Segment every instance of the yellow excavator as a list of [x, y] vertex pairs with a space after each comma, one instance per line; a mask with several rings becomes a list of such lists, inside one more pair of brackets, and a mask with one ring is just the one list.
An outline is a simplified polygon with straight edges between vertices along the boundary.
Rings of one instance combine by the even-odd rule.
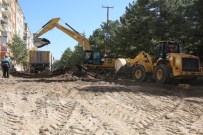
[[64, 24], [68, 27], [65, 27], [60, 24], [59, 23], [60, 18], [53, 18], [42, 27], [39, 31], [34, 34], [34, 45], [38, 48], [42, 47], [51, 43], [50, 42], [48, 39], [42, 38], [38, 38], [42, 35], [47, 32], [56, 27], [56, 28], [60, 30], [75, 40], [81, 45], [83, 46], [84, 53], [83, 60], [83, 67], [87, 68], [88, 69], [102, 69], [106, 70], [110, 69], [114, 69], [115, 65], [115, 58], [111, 58], [105, 57], [102, 56], [101, 52], [97, 51], [94, 51], [87, 38], [78, 32], [69, 25], [66, 23]]
[[203, 70], [200, 64], [200, 60], [199, 57], [192, 55], [186, 54], [181, 52], [181, 48], [182, 48], [180, 43], [172, 41], [162, 41], [157, 44], [155, 51], [155, 56], [150, 55], [150, 54], [143, 51], [137, 55], [134, 59], [128, 59], [118, 58], [115, 62], [115, 70], [117, 77], [119, 73], [120, 72], [129, 71], [130, 71], [131, 77], [137, 82], [143, 82], [147, 80], [149, 78], [156, 81], [157, 83], [161, 83], [162, 84], [170, 82], [172, 80], [177, 80], [189, 81], [195, 79], [199, 77], [203, 77]]

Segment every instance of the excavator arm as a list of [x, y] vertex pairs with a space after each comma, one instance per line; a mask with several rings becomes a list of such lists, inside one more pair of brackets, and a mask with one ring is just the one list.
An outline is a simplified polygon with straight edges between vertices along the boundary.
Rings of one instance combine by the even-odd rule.
[[40, 36], [56, 27], [56, 28], [60, 30], [75, 40], [81, 45], [83, 46], [84, 55], [83, 56], [83, 65], [86, 67], [94, 69], [96, 68], [109, 69], [107, 68], [113, 69], [114, 67], [114, 65], [115, 59], [111, 58], [107, 58], [103, 59], [102, 54], [98, 51], [94, 51], [91, 46], [88, 40], [81, 34], [75, 30], [69, 25], [66, 23], [65, 23], [67, 27], [65, 27], [59, 24], [59, 22], [60, 18], [53, 18], [42, 27], [39, 31], [34, 34], [34, 45], [39, 48], [44, 46], [50, 43], [50, 41], [44, 38], [39, 38]]
[[44, 46], [50, 43], [50, 41], [44, 38], [39, 38], [40, 36], [56, 27], [57, 28], [62, 31], [69, 36], [75, 40], [80, 44], [83, 46], [83, 50], [86, 51], [92, 51], [92, 48], [89, 42], [85, 37], [75, 30], [70, 26], [66, 23], [65, 24], [70, 28], [67, 28], [59, 24], [59, 22], [60, 18], [54, 18], [52, 19], [41, 28], [38, 32], [34, 34], [34, 45], [39, 48]]

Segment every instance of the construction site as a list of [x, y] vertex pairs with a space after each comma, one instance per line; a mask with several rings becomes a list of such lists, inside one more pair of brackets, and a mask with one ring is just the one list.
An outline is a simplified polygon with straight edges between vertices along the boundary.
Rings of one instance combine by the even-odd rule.
[[43, 74], [37, 77], [24, 76], [14, 73], [9, 79], [1, 78], [0, 105], [0, 134], [7, 135], [59, 135], [139, 135], [166, 134], [203, 135], [203, 90], [203, 80], [199, 80], [188, 87], [175, 84], [158, 85], [152, 82], [138, 83], [128, 80], [119, 79], [115, 81], [96, 79], [87, 75], [80, 78], [72, 75], [70, 71], [65, 74], [57, 75], [50, 77], [43, 77]]
[[[200, 1], [194, 1], [186, 3], [159, 0], [155, 1], [144, 1], [140, 0], [134, 1], [127, 7], [124, 15], [120, 17], [120, 21], [111, 22], [109, 19], [109, 10], [115, 6], [101, 6], [107, 10], [107, 21], [101, 25], [102, 29], [96, 29], [90, 37], [88, 38], [67, 23], [62, 24], [62, 20], [59, 16], [43, 22], [38, 31], [32, 34], [26, 22], [21, 30], [19, 25], [25, 18], [18, 1], [6, 0], [0, 0], [3, 9], [0, 15], [6, 19], [10, 16], [13, 25], [11, 25], [13, 31], [7, 31], [5, 35], [0, 36], [0, 55], [1, 59], [0, 76], [0, 135], [203, 135], [203, 60], [202, 39], [200, 39], [198, 34], [203, 31], [197, 31], [203, 27], [198, 21], [190, 23], [187, 23], [176, 26], [177, 20], [186, 21], [192, 18], [199, 17], [195, 9], [199, 9]], [[60, 60], [55, 60], [51, 51], [41, 48], [49, 46], [55, 37], [60, 38], [59, 36], [54, 36], [50, 39], [44, 38], [47, 33], [51, 33], [53, 29], [57, 29], [65, 35], [77, 42], [74, 50], [67, 48], [63, 53]], [[187, 14], [187, 8], [194, 11], [194, 15]], [[182, 18], [173, 11], [181, 11]], [[146, 13], [145, 9], [151, 14], [138, 14], [137, 11], [141, 13]], [[161, 10], [164, 5], [164, 16]], [[22, 34], [20, 36], [16, 35], [17, 31]], [[169, 14], [165, 16], [165, 8]], [[7, 29], [2, 28], [4, 34]], [[163, 16], [162, 20], [156, 19]], [[186, 26], [188, 31], [184, 31]], [[174, 33], [174, 28], [178, 29]], [[96, 42], [100, 45], [92, 44]], [[7, 12], [8, 8], [12, 10]], [[176, 37], [176, 40], [170, 37]], [[37, 20], [41, 23], [42, 20]]]

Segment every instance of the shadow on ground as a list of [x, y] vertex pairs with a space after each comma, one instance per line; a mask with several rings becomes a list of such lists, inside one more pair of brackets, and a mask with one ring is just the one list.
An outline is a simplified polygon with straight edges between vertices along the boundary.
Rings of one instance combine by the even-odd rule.
[[176, 96], [193, 97], [203, 97], [203, 86], [201, 85], [190, 85], [189, 89], [183, 89], [179, 88], [177, 84], [169, 84], [159, 85], [155, 83], [149, 82], [144, 83], [126, 82], [123, 81], [119, 83], [118, 81], [116, 82], [112, 82], [112, 85], [108, 86], [92, 86], [82, 87], [84, 88], [78, 90], [82, 91], [91, 92], [97, 93], [98, 92], [106, 93], [104, 92], [126, 92], [139, 93], [148, 95], [159, 96]]

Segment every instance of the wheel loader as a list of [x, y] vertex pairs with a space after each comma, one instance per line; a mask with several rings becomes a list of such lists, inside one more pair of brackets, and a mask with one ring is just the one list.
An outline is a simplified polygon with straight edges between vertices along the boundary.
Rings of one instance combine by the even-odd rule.
[[144, 82], [149, 78], [156, 81], [156, 82], [161, 84], [168, 83], [172, 80], [178, 79], [179, 80], [187, 80], [189, 81], [195, 79], [199, 77], [203, 77], [203, 70], [201, 66], [200, 67], [200, 62], [199, 57], [183, 53], [182, 54], [181, 43], [172, 41], [162, 41], [157, 44], [155, 49], [155, 53], [153, 56], [143, 51], [138, 54], [134, 59], [126, 59], [120, 58], [116, 59], [115, 64], [115, 76], [118, 76], [119, 72], [126, 71], [126, 69], [133, 79], [137, 82]]

